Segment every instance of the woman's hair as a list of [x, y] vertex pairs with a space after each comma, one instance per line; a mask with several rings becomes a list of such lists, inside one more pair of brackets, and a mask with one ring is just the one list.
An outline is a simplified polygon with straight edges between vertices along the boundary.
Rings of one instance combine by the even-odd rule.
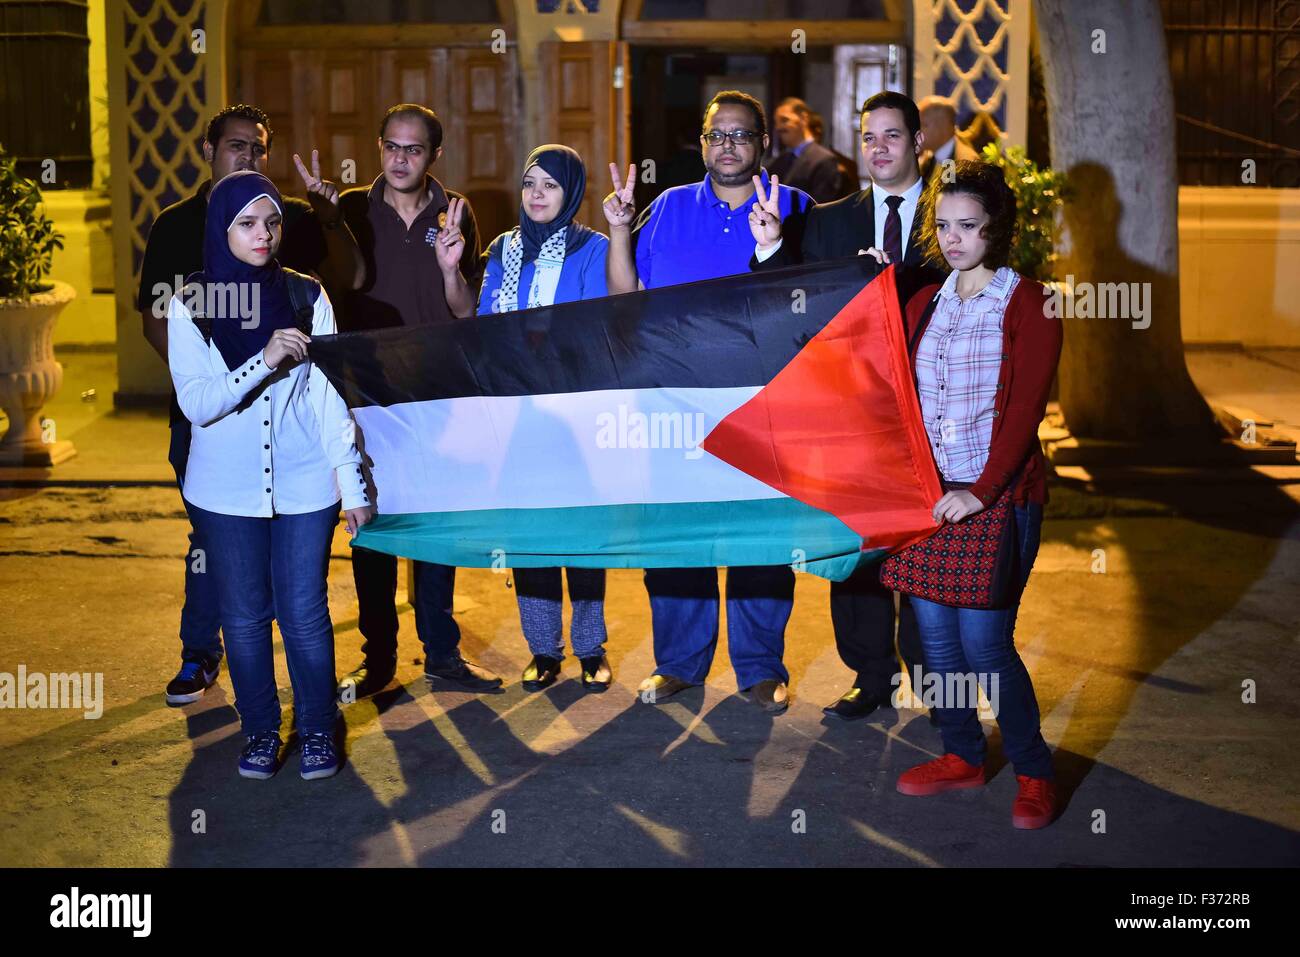
[[948, 194], [965, 194], [975, 197], [989, 216], [989, 222], [981, 229], [981, 236], [987, 243], [982, 265], [993, 270], [1007, 264], [1017, 225], [1017, 205], [1015, 195], [1007, 184], [1001, 169], [994, 165], [978, 161], [959, 161], [950, 169], [945, 165], [936, 170], [924, 196], [924, 221], [921, 240], [925, 258], [940, 266], [946, 266], [935, 224], [939, 197]]

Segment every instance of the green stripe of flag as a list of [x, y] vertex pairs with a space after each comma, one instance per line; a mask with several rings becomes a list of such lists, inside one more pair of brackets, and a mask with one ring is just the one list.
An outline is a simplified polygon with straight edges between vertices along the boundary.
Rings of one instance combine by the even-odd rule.
[[379, 515], [362, 529], [352, 544], [386, 553], [459, 567], [555, 567], [657, 568], [803, 564], [806, 571], [834, 580], [844, 580], [861, 562], [876, 560], [884, 553], [880, 550], [861, 551], [862, 538], [830, 514], [790, 498], [764, 500], [483, 510]]

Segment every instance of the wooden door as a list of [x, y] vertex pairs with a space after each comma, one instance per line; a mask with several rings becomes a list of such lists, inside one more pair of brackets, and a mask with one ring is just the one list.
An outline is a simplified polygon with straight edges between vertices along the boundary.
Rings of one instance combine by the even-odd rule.
[[[379, 175], [378, 126], [383, 113], [393, 104], [411, 102], [429, 106], [443, 123], [443, 155], [431, 172], [446, 186], [468, 195], [485, 244], [515, 221], [518, 198], [518, 108], [516, 90], [517, 62], [513, 49], [499, 55], [482, 48], [394, 48], [245, 48], [241, 53], [236, 88], [237, 100], [255, 104], [270, 115], [274, 136], [267, 173], [283, 193], [302, 197], [304, 188], [291, 160], [296, 151], [307, 159], [313, 147], [321, 152], [322, 171], [344, 188], [366, 185]], [[345, 177], [345, 161], [352, 172], [351, 183]]]
[[527, 156], [520, 135], [519, 107], [517, 101], [513, 51], [506, 57], [484, 49], [452, 49], [447, 52], [448, 98], [452, 109], [444, 124], [445, 147], [443, 159], [457, 189], [465, 193], [475, 211], [484, 249], [495, 236], [514, 226], [518, 221], [520, 165]]
[[600, 203], [609, 190], [608, 164], [613, 161], [623, 170], [628, 165], [630, 150], [628, 123], [628, 55], [626, 43], [614, 41], [548, 42], [539, 45], [539, 72], [542, 83], [542, 133], [544, 140], [570, 146], [583, 157], [587, 174], [587, 192], [577, 220], [595, 229], [607, 231]]

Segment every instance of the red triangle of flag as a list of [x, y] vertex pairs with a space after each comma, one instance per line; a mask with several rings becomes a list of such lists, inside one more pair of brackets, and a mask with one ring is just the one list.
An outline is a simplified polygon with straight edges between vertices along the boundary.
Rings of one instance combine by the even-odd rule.
[[930, 511], [943, 493], [929, 449], [908, 355], [893, 266], [865, 286], [758, 394], [724, 418], [701, 443], [709, 453], [791, 497], [835, 515], [864, 539], [864, 549], [901, 547], [927, 537], [936, 527]]

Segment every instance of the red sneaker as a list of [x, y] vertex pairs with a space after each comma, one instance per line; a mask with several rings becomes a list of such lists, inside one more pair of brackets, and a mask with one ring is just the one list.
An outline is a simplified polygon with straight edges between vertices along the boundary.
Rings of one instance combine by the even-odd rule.
[[946, 753], [941, 757], [913, 768], [900, 775], [896, 786], [898, 791], [904, 794], [916, 796], [927, 796], [953, 789], [971, 788], [983, 786], [985, 782], [983, 765], [974, 766], [952, 753]]
[[1015, 828], [1024, 829], [1035, 829], [1045, 827], [1053, 821], [1059, 809], [1056, 786], [1053, 780], [1017, 775], [1019, 786], [1019, 792], [1013, 805], [1012, 822]]

